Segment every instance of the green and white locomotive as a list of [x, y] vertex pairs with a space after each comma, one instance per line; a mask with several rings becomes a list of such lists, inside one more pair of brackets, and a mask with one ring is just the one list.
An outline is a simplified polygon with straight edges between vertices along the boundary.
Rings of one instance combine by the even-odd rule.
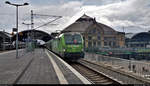
[[83, 38], [81, 34], [76, 32], [69, 32], [67, 33], [63, 33], [58, 36], [55, 38], [51, 40], [46, 43], [46, 47], [53, 52], [57, 54], [63, 58], [65, 60], [71, 61], [75, 61], [81, 58], [84, 58], [84, 43]]

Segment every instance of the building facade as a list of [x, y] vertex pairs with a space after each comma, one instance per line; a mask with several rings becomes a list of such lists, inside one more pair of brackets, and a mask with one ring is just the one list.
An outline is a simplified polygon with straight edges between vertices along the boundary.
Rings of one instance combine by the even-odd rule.
[[9, 48], [9, 46], [11, 43], [11, 39], [12, 35], [6, 32], [2, 31], [0, 31], [0, 50], [4, 50], [8, 48]]
[[83, 16], [82, 16], [78, 19], [72, 24], [70, 25], [62, 31], [62, 33], [69, 32], [79, 32], [83, 35], [85, 42], [85, 48], [96, 48], [111, 47], [109, 48], [124, 47], [125, 45], [125, 34], [122, 32], [118, 32], [113, 29], [110, 27], [101, 23], [96, 22], [95, 18], [92, 18], [84, 14]]

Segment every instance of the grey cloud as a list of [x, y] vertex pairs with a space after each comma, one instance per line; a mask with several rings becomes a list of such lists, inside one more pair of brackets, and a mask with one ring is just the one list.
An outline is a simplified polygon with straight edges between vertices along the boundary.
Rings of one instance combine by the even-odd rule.
[[[63, 16], [63, 18], [53, 23], [57, 23], [60, 25], [54, 26], [50, 25], [50, 24], [39, 29], [44, 31], [45, 30], [51, 32], [59, 29], [59, 30], [63, 29], [66, 25], [74, 21], [82, 15], [83, 12], [92, 17], [96, 17], [97, 21], [105, 24], [114, 28], [115, 30], [122, 31], [122, 29], [123, 25], [126, 29], [125, 32], [130, 32], [146, 31], [150, 30], [150, 4], [149, 0], [57, 0], [54, 2], [51, 0], [42, 4], [38, 3], [39, 2], [34, 3], [33, 4], [34, 0], [16, 0], [15, 2], [21, 3], [25, 2], [29, 2], [31, 4], [28, 6], [19, 8], [19, 26], [20, 30], [22, 30], [26, 29], [26, 26], [21, 24], [22, 22], [26, 22], [30, 23], [30, 11], [31, 9], [34, 10], [34, 13], [43, 14], [54, 15]], [[8, 28], [10, 32], [11, 30], [12, 29], [10, 28], [15, 27], [15, 7], [9, 6], [5, 4], [4, 5], [4, 0], [0, 0], [0, 14], [10, 14], [8, 15], [0, 15], [0, 18], [4, 20], [0, 20], [0, 24], [2, 28]], [[44, 22], [48, 22], [47, 18], [45, 17], [41, 17], [39, 18], [35, 18], [35, 27], [39, 25], [45, 24], [44, 23]], [[41, 21], [45, 21], [42, 23], [41, 22]]]
[[120, 0], [82, 0], [85, 6], [86, 5], [97, 5], [97, 6], [110, 4], [122, 1]]
[[[150, 30], [150, 23], [149, 25], [150, 19], [149, 15], [150, 13], [150, 9], [149, 2], [150, 4], [149, 0], [126, 0], [128, 1], [118, 2], [102, 6], [91, 7], [91, 9], [93, 8], [93, 10], [89, 10], [85, 11], [89, 14], [96, 17], [98, 21], [114, 27], [116, 30], [120, 31], [120, 28], [118, 27], [122, 27], [125, 26], [127, 30], [126, 31], [126, 32], [133, 31], [133, 32], [136, 31], [146, 31]], [[87, 8], [86, 6], [85, 9]]]
[[[42, 6], [38, 9], [36, 9], [40, 6], [32, 6], [32, 9], [34, 9], [34, 13], [38, 14], [53, 15], [59, 16], [63, 16], [62, 18], [57, 21], [53, 22], [55, 24], [59, 24], [56, 26], [49, 24], [41, 28], [38, 29], [45, 31], [43, 30], [46, 30], [50, 32], [60, 29], [63, 29], [64, 26], [69, 20], [72, 16], [81, 10], [82, 2], [76, 1], [69, 1], [71, 2], [64, 3], [60, 5], [48, 5]], [[45, 21], [46, 24], [48, 21], [49, 23], [50, 19], [49, 17], [41, 17], [37, 18], [37, 16], [35, 22], [35, 27], [39, 26], [44, 24]], [[29, 22], [27, 21], [29, 20], [25, 21], [25, 22]], [[43, 23], [42, 21], [43, 21], [44, 21]]]

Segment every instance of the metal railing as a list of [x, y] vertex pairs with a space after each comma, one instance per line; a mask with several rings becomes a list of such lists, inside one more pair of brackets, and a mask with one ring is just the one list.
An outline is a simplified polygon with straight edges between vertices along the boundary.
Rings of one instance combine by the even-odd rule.
[[104, 63], [104, 64], [112, 66], [114, 68], [116, 68], [124, 70], [124, 71], [133, 73], [139, 76], [146, 77], [144, 78], [150, 79], [150, 63], [147, 61], [148, 62], [144, 61], [140, 61], [134, 60], [132, 57], [130, 60], [118, 58], [115, 57], [105, 56], [93, 53], [86, 53], [85, 55], [85, 59], [87, 59], [93, 61]]

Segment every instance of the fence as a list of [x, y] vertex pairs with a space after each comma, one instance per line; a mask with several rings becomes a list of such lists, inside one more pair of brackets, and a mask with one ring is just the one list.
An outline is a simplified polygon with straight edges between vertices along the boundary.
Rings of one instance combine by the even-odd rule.
[[134, 58], [130, 58], [130, 60], [129, 60], [118, 58], [107, 56], [105, 56], [93, 53], [86, 53], [85, 55], [85, 59], [87, 59], [93, 61], [100, 62], [114, 67], [115, 68], [119, 68], [126, 71], [131, 72], [143, 77], [150, 79], [150, 63], [149, 63], [145, 61], [139, 61], [132, 59]]
[[150, 48], [86, 48], [85, 51], [87, 52], [99, 54], [104, 55], [110, 56], [117, 57], [125, 59], [126, 59], [130, 60], [128, 59], [133, 58], [137, 60], [142, 60], [143, 59], [150, 60]]

